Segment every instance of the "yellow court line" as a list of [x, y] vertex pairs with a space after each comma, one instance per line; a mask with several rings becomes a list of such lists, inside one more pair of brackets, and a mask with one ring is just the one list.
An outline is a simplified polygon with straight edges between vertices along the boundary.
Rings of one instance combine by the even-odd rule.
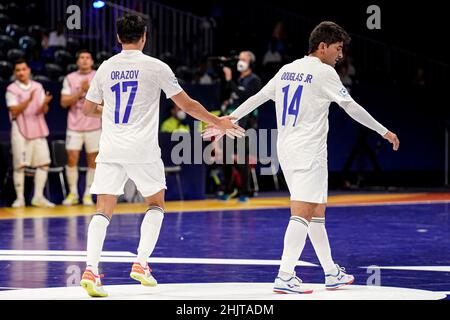
[[[268, 197], [266, 198], [251, 198], [249, 202], [243, 204], [233, 200], [226, 202], [222, 202], [214, 199], [185, 201], [167, 201], [165, 209], [166, 213], [187, 212], [212, 211], [244, 210], [288, 208], [290, 202], [288, 197]], [[328, 206], [339, 206], [363, 204], [389, 204], [413, 202], [422, 202], [427, 203], [435, 201], [450, 201], [450, 193], [417, 193], [409, 194], [354, 194], [336, 195], [328, 197]], [[68, 217], [92, 215], [95, 211], [95, 207], [78, 205], [79, 206], [57, 206], [54, 208], [41, 208], [29, 207], [16, 209], [10, 208], [0, 208], [0, 219], [11, 219], [49, 217]], [[121, 203], [116, 206], [115, 214], [129, 214], [144, 213], [147, 207], [143, 204], [127, 203]]]

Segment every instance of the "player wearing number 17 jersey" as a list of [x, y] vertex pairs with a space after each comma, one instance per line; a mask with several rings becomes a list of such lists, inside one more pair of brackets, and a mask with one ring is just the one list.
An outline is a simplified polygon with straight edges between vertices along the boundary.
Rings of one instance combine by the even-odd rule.
[[[231, 115], [239, 119], [252, 111], [260, 105], [269, 100], [275, 100], [278, 134], [277, 148], [279, 160], [291, 195], [291, 217], [285, 235], [281, 265], [273, 289], [276, 293], [311, 293], [312, 289], [305, 287], [295, 273], [295, 267], [305, 244], [307, 234], [309, 236], [325, 274], [325, 285], [327, 289], [333, 290], [352, 283], [354, 278], [333, 262], [325, 225], [325, 213], [328, 185], [327, 152], [328, 116], [330, 102], [336, 102], [355, 120], [378, 133], [394, 145], [394, 150], [398, 150], [399, 142], [397, 137], [374, 119], [370, 114], [354, 101], [341, 82], [334, 68], [337, 61], [343, 58], [342, 50], [344, 45], [349, 43], [350, 39], [344, 29], [332, 22], [322, 22], [312, 31], [309, 41], [309, 55], [284, 66], [278, 72], [259, 93], [251, 97], [234, 111]], [[205, 137], [218, 135], [213, 126], [209, 126]]]
[[179, 85], [174, 74], [166, 64], [142, 53], [146, 40], [146, 22], [136, 14], [117, 19], [117, 37], [122, 46], [122, 51], [102, 64], [93, 78], [85, 99], [83, 110], [86, 115], [102, 117], [102, 129], [99, 146], [99, 153], [96, 159], [97, 165], [93, 182], [90, 192], [97, 195], [97, 210], [89, 225], [87, 245], [87, 267], [80, 283], [90, 296], [108, 296], [101, 284], [98, 266], [107, 228], [109, 224], [119, 195], [123, 193], [124, 186], [128, 178], [134, 181], [149, 207], [141, 224], [141, 234], [136, 262], [132, 266], [130, 276], [145, 286], [154, 286], [158, 283], [152, 276], [147, 261], [155, 247], [159, 234], [164, 214], [164, 190], [166, 189], [164, 168], [158, 143], [159, 119], [159, 106], [161, 90], [188, 114], [202, 121], [213, 124], [232, 135], [242, 136], [244, 130], [231, 122], [230, 117], [220, 118], [210, 113], [199, 103], [188, 96]]

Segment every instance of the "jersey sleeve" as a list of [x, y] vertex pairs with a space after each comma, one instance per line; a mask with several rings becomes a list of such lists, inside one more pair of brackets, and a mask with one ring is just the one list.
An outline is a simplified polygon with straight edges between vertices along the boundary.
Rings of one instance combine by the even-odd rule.
[[276, 79], [278, 74], [277, 74], [261, 89], [261, 93], [267, 97], [268, 99], [275, 100], [276, 96], [275, 92], [276, 92]]
[[8, 108], [13, 107], [11, 106], [16, 106], [18, 105], [18, 101], [14, 93], [10, 92], [11, 91], [6, 91], [6, 95], [5, 96], [6, 100], [6, 104]]
[[85, 98], [86, 99], [92, 102], [99, 104], [101, 104], [103, 100], [103, 92], [101, 80], [103, 72], [102, 71], [102, 64], [97, 71], [90, 84], [90, 86]]
[[63, 81], [63, 87], [62, 85], [61, 95], [68, 95], [72, 94], [70, 84], [67, 76], [66, 76]]
[[243, 103], [235, 110], [230, 114], [230, 116], [235, 117], [239, 120], [254, 110], [261, 105], [269, 100], [269, 97], [261, 91], [252, 96]]
[[340, 105], [344, 103], [348, 103], [353, 101], [353, 99], [348, 91], [342, 83], [337, 73], [334, 69], [330, 67], [324, 74], [323, 83], [323, 92], [325, 97], [332, 102], [335, 102]]
[[166, 95], [168, 99], [175, 95], [179, 93], [183, 90], [179, 84], [177, 78], [168, 65], [164, 64], [160, 71], [158, 76], [157, 79], [159, 85]]
[[371, 116], [364, 108], [354, 101], [342, 83], [337, 73], [334, 69], [330, 69], [325, 76], [323, 88], [326, 97], [331, 101], [335, 102], [342, 108], [343, 108], [348, 115], [361, 124], [375, 131], [381, 135], [385, 135], [388, 130]]

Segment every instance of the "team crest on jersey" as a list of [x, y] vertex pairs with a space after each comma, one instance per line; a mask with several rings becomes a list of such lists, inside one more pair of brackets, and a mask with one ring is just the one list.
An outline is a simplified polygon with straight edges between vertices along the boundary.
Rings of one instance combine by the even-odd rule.
[[347, 89], [343, 87], [339, 92], [339, 94], [343, 97], [345, 97], [349, 95], [348, 91]]

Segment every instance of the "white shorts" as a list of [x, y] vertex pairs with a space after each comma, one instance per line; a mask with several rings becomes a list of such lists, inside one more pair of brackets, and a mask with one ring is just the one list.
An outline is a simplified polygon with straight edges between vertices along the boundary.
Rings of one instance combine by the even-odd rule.
[[66, 150], [76, 150], [80, 151], [84, 143], [85, 147], [86, 153], [95, 153], [99, 151], [99, 142], [101, 133], [101, 129], [96, 130], [92, 131], [74, 131], [68, 129], [66, 133]]
[[95, 194], [120, 195], [124, 193], [124, 186], [128, 179], [131, 179], [135, 184], [138, 190], [141, 192], [142, 196], [147, 197], [155, 194], [161, 190], [166, 188], [164, 165], [161, 159], [152, 163], [144, 164], [131, 164], [105, 163], [101, 162], [96, 164], [96, 168], [93, 183], [90, 189], [90, 193]]
[[14, 120], [12, 123], [11, 136], [11, 144], [13, 159], [13, 165], [15, 169], [22, 167], [37, 167], [51, 164], [50, 152], [46, 138], [26, 139], [20, 132], [17, 124]]
[[299, 201], [322, 204], [327, 202], [328, 188], [328, 172], [327, 163], [314, 161], [310, 169], [294, 170], [283, 170], [284, 175], [291, 197], [291, 201]]

